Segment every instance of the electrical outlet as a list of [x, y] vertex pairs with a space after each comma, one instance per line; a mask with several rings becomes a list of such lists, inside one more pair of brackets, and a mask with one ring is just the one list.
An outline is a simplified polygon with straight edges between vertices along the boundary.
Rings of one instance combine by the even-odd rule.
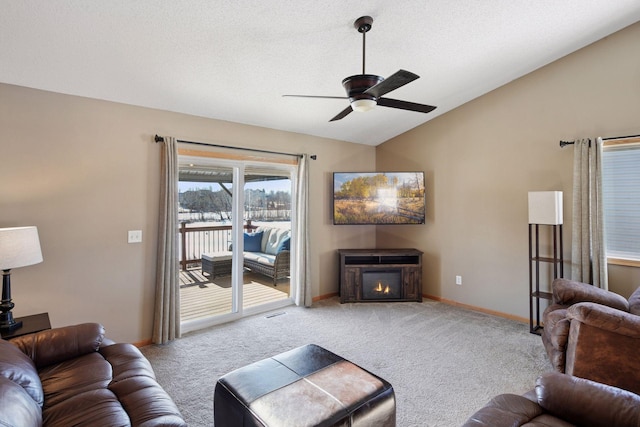
[[128, 233], [128, 243], [138, 243], [142, 242], [142, 230], [129, 230]]
[[455, 277], [456, 285], [462, 285], [462, 276], [457, 276]]

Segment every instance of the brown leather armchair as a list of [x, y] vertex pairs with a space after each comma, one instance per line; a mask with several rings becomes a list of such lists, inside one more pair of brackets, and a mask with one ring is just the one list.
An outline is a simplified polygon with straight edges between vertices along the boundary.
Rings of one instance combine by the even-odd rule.
[[636, 356], [640, 345], [640, 286], [628, 300], [617, 294], [584, 283], [563, 279], [555, 279], [552, 285], [553, 301], [543, 314], [544, 329], [542, 335], [542, 340], [554, 369], [560, 372], [615, 386], [640, 394], [640, 359]]
[[495, 397], [467, 420], [463, 427], [475, 427], [484, 426], [488, 427], [547, 426], [568, 427], [573, 426], [590, 427], [602, 426], [637, 427], [640, 423], [640, 396], [631, 392], [596, 382], [555, 372], [548, 372], [537, 379], [535, 389], [522, 396], [511, 394], [503, 394]]

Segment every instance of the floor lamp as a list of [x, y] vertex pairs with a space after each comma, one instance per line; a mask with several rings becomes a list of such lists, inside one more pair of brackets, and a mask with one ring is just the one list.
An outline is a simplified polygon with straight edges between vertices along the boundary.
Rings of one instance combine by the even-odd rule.
[[[530, 303], [530, 332], [540, 335], [543, 328], [540, 313], [540, 300], [544, 299], [549, 301], [553, 300], [552, 280], [544, 286], [545, 290], [541, 290], [541, 276], [540, 269], [541, 263], [551, 263], [553, 270], [553, 279], [563, 277], [563, 233], [562, 229], [563, 219], [563, 200], [561, 191], [539, 191], [528, 193], [529, 203], [529, 281]], [[541, 256], [540, 251], [540, 241], [539, 230], [540, 226], [552, 226], [552, 237], [553, 255]]]
[[18, 328], [22, 325], [22, 321], [15, 321], [11, 311], [15, 305], [12, 301], [11, 296], [10, 273], [11, 269], [27, 266], [39, 263], [43, 261], [37, 229], [34, 225], [27, 227], [0, 228], [0, 268], [3, 272], [2, 289], [2, 299], [0, 303], [0, 330], [9, 331]]

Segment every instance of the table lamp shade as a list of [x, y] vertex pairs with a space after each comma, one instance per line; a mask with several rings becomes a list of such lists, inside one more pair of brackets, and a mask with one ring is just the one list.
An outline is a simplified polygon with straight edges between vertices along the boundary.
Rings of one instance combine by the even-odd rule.
[[33, 226], [24, 227], [0, 228], [0, 270], [8, 270], [39, 263], [43, 261], [38, 234], [37, 227]]
[[559, 225], [563, 224], [563, 200], [561, 191], [537, 191], [528, 193], [529, 219], [528, 224]]

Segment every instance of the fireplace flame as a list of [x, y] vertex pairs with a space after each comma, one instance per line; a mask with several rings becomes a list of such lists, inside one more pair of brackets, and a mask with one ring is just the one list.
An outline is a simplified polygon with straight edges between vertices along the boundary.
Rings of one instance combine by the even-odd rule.
[[388, 294], [390, 293], [390, 289], [389, 285], [383, 286], [383, 285], [380, 281], [379, 283], [378, 281], [377, 286], [375, 286], [373, 290], [376, 292], [385, 293], [383, 294]]

